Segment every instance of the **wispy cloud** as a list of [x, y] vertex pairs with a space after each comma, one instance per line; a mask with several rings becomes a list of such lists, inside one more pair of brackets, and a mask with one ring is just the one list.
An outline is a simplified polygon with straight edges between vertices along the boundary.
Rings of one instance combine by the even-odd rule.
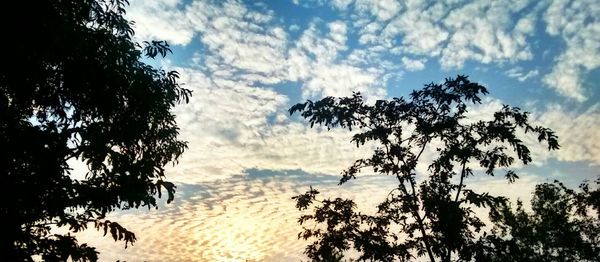
[[425, 65], [426, 59], [411, 59], [406, 57], [402, 57], [401, 61], [405, 68], [409, 71], [419, 71], [424, 69], [425, 67]]
[[[272, 169], [294, 169], [301, 168], [308, 171], [336, 174], [348, 165], [364, 151], [355, 149], [354, 145], [350, 143], [351, 133], [343, 130], [326, 131], [319, 128], [312, 129], [303, 123], [291, 120], [288, 116], [288, 101], [287, 97], [269, 89], [247, 86], [239, 82], [211, 78], [199, 71], [192, 69], [178, 68], [182, 76], [181, 81], [194, 92], [189, 105], [180, 106], [175, 111], [183, 139], [189, 141], [189, 149], [183, 157], [178, 165], [170, 170], [170, 177], [180, 181], [197, 181], [210, 180], [229, 175], [238, 174], [245, 169], [258, 167]], [[201, 176], [194, 176], [198, 173], [205, 174]]]
[[135, 0], [130, 2], [130, 7], [127, 11], [127, 18], [136, 22], [134, 27], [137, 38], [143, 40], [154, 40], [156, 39], [165, 40], [173, 44], [178, 44], [182, 45], [189, 44], [194, 36], [194, 31], [193, 26], [187, 18], [185, 10], [178, 9], [183, 2], [179, 0], [167, 0], [147, 1]]
[[[373, 63], [359, 68], [351, 64], [339, 53], [348, 49], [346, 44], [348, 32], [346, 23], [338, 20], [324, 24], [325, 30], [320, 29], [324, 22], [315, 21], [307, 28], [303, 30], [300, 37], [292, 43], [282, 23], [276, 22], [272, 11], [263, 8], [262, 12], [248, 9], [243, 3], [229, 0], [221, 3], [212, 1], [196, 2], [182, 8], [180, 3], [172, 1], [161, 4], [148, 4], [136, 3], [135, 7], [141, 7], [130, 15], [132, 19], [139, 19], [141, 37], [174, 40], [176, 44], [190, 44], [190, 36], [197, 35], [200, 42], [207, 50], [198, 56], [203, 62], [201, 66], [210, 73], [212, 78], [220, 78], [235, 81], [241, 81], [247, 84], [275, 84], [288, 81], [302, 81], [304, 89], [303, 93], [307, 97], [334, 95], [349, 95], [353, 91], [362, 91], [366, 96], [385, 96], [381, 75], [386, 72], [377, 64]], [[153, 31], [145, 24], [157, 21], [142, 19], [146, 17], [158, 17], [164, 20], [174, 15], [181, 16], [179, 30], [166, 29]], [[161, 18], [160, 8], [168, 9]]]
[[566, 49], [555, 59], [556, 63], [552, 69], [552, 71], [543, 78], [544, 82], [560, 94], [580, 102], [585, 101], [587, 97], [582, 78], [587, 72], [600, 67], [600, 6], [595, 0], [571, 1], [561, 1], [551, 1], [549, 6], [544, 15], [544, 19], [547, 24], [546, 30], [548, 34], [555, 36], [559, 36], [566, 42]]
[[452, 10], [444, 20], [444, 25], [452, 32], [447, 45], [442, 52], [440, 60], [443, 67], [462, 67], [465, 61], [474, 60], [486, 64], [508, 61], [529, 60], [532, 55], [526, 38], [533, 33], [534, 15], [528, 15], [515, 22], [511, 17], [518, 12], [523, 12], [528, 3], [524, 1], [512, 1], [503, 3], [490, 1], [474, 1], [459, 8]]
[[[511, 18], [516, 14], [525, 11], [529, 4], [527, 1], [512, 1], [508, 3], [502, 2], [479, 1], [465, 2], [457, 1], [450, 3], [427, 1], [364, 1], [358, 0], [353, 3], [353, 12], [354, 26], [359, 29], [360, 35], [359, 39], [362, 44], [381, 45], [399, 54], [421, 55], [431, 57], [438, 57], [440, 64], [445, 68], [461, 68], [466, 61], [475, 61], [483, 63], [500, 63], [508, 61], [530, 60], [532, 55], [526, 39], [534, 33], [534, 26], [536, 17], [534, 13], [515, 21]], [[332, 2], [333, 8], [347, 9], [351, 5], [347, 2]]]
[[109, 219], [119, 221], [129, 229], [135, 232], [139, 241], [124, 251], [122, 243], [113, 241], [109, 237], [99, 238], [102, 233], [91, 230], [81, 233], [81, 241], [93, 241], [101, 251], [100, 261], [114, 261], [118, 260], [135, 261], [141, 260], [154, 261], [296, 261], [304, 259], [302, 252], [307, 243], [297, 237], [302, 228], [296, 222], [300, 214], [291, 197], [303, 193], [312, 185], [325, 192], [324, 197], [344, 196], [355, 199], [359, 206], [370, 210], [385, 197], [388, 191], [380, 190], [393, 180], [388, 177], [365, 177], [360, 180], [366, 183], [349, 183], [343, 187], [337, 187], [338, 177], [311, 174], [290, 170], [292, 171], [245, 170], [246, 174], [234, 176], [224, 179], [205, 182], [200, 185], [178, 183], [178, 195], [174, 202], [155, 210], [134, 210], [112, 215]]
[[596, 104], [581, 112], [557, 104], [549, 105], [545, 111], [537, 113], [540, 122], [556, 131], [559, 137], [559, 142], [562, 148], [554, 153], [559, 160], [570, 162], [587, 162], [596, 166], [600, 165], [600, 132], [597, 131], [600, 129], [600, 104]]
[[[135, 231], [138, 240], [134, 245], [123, 250], [123, 243], [113, 241], [108, 237], [100, 238], [101, 233], [91, 230], [79, 234], [81, 242], [92, 241], [99, 247], [101, 261], [114, 261], [118, 260], [135, 261], [141, 260], [154, 261], [298, 261], [304, 259], [303, 251], [307, 242], [296, 238], [303, 228], [296, 222], [301, 213], [297, 210], [291, 197], [305, 192], [309, 186], [314, 186], [324, 194], [320, 197], [342, 197], [354, 199], [363, 213], [374, 213], [376, 207], [394, 187], [394, 178], [378, 176], [361, 177], [342, 186], [337, 186], [338, 177], [310, 174], [295, 170], [284, 170], [278, 171], [254, 169], [245, 170], [246, 174], [203, 183], [201, 185], [178, 183], [178, 196], [171, 205], [162, 206], [157, 210], [133, 210], [112, 215], [109, 219], [119, 221], [129, 229]], [[533, 186], [540, 181], [537, 177], [529, 176], [513, 184], [509, 184], [501, 178], [482, 177], [467, 179], [467, 187], [495, 194], [502, 194], [508, 190], [519, 192], [518, 196], [527, 202]]]
[[[261, 4], [248, 9], [248, 4], [233, 0], [222, 1], [197, 1], [190, 4], [177, 0], [161, 0], [157, 1], [133, 1], [128, 16], [137, 22], [136, 28], [139, 39], [165, 39], [175, 44], [189, 45], [196, 36], [207, 49], [205, 63], [213, 72], [224, 77], [239, 78], [247, 81], [271, 84], [289, 81], [307, 81], [311, 79], [324, 79], [311, 70], [316, 62], [323, 66], [348, 64], [339, 56], [339, 51], [349, 49], [345, 43], [350, 30], [354, 30], [361, 45], [353, 48], [352, 52], [364, 50], [369, 52], [369, 66], [356, 68], [376, 79], [383, 79], [383, 75], [390, 74], [389, 66], [378, 66], [386, 63], [397, 64], [399, 60], [408, 71], [422, 70], [421, 63], [408, 63], [408, 61], [421, 61], [425, 58], [434, 59], [445, 69], [461, 69], [468, 60], [484, 64], [510, 64], [533, 60], [534, 36], [542, 34], [536, 31], [536, 26], [542, 21], [548, 35], [562, 38], [567, 48], [557, 56], [551, 71], [543, 76], [543, 83], [562, 95], [581, 102], [587, 98], [583, 78], [586, 74], [600, 66], [600, 9], [594, 0], [574, 1], [547, 1], [513, 0], [503, 3], [483, 0], [442, 2], [420, 0], [406, 1], [384, 0], [380, 1], [352, 0], [330, 1], [329, 5], [335, 10], [341, 11], [346, 21], [335, 21], [328, 24], [329, 32], [320, 31], [314, 23], [303, 30], [300, 39], [291, 39], [286, 30], [291, 28], [278, 19], [273, 11]], [[322, 1], [297, 2], [307, 8], [326, 4]], [[525, 81], [537, 75], [535, 70], [516, 78]], [[294, 24], [294, 31], [303, 29]], [[393, 72], [400, 76], [404, 72]], [[305, 86], [314, 88], [314, 84]]]
[[515, 67], [508, 70], [504, 73], [509, 77], [514, 78], [521, 82], [523, 82], [527, 80], [538, 76], [540, 71], [536, 69], [525, 72], [523, 72], [523, 68], [519, 67]]

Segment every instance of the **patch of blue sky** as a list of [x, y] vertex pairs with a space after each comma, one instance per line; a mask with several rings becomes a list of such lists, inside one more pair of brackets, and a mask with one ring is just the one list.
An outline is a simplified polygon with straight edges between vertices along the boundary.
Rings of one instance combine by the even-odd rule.
[[170, 45], [173, 52], [167, 57], [172, 61], [174, 65], [185, 66], [195, 66], [194, 61], [197, 57], [200, 61], [204, 61], [205, 55], [207, 53], [207, 49], [205, 45], [201, 42], [199, 37], [193, 37], [190, 43], [186, 45]]
[[284, 20], [287, 25], [297, 25], [301, 27], [305, 26], [315, 19], [321, 19], [330, 20], [340, 15], [337, 12], [320, 4], [314, 5], [314, 1], [299, 1], [297, 5], [292, 1], [282, 0], [284, 1], [265, 1], [264, 3], [269, 9], [274, 10], [279, 17]]
[[592, 106], [596, 104], [600, 101], [600, 67], [592, 70], [585, 75], [587, 75], [583, 80], [583, 86], [587, 93], [588, 100], [582, 102], [582, 106], [587, 108]]
[[536, 165], [528, 165], [516, 171], [520, 177], [531, 176], [535, 176], [541, 182], [551, 183], [555, 180], [558, 180], [564, 183], [571, 188], [576, 188], [584, 181], [593, 182], [593, 178], [600, 176], [597, 166], [591, 166], [589, 162], [583, 161], [565, 162], [567, 161], [553, 161], [552, 165], [544, 164], [538, 166]]

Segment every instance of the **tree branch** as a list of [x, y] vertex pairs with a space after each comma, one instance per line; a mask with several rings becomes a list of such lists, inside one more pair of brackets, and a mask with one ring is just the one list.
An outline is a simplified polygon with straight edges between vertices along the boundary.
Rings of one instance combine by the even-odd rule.
[[465, 172], [466, 160], [463, 160], [462, 165], [462, 169], [461, 173], [460, 182], [457, 191], [457, 192], [454, 203], [455, 202], [458, 202], [459, 195], [462, 187], [463, 186], [463, 182], [465, 174]]
[[[429, 257], [431, 262], [435, 262], [435, 258], [432, 251], [425, 228], [423, 220], [419, 213], [419, 204], [417, 201], [417, 197], [416, 193], [415, 182], [412, 177], [410, 173], [408, 175], [408, 179], [410, 183], [412, 191], [411, 194], [407, 190], [403, 180], [400, 180], [400, 185], [402, 186], [402, 190], [406, 195], [412, 195], [413, 205], [412, 212], [419, 226], [419, 230], [420, 230], [423, 237], [423, 242], [426, 248]], [[430, 140], [429, 137], [424, 143], [420, 151], [416, 157], [414, 162], [416, 163], [424, 151], [425, 147]], [[398, 179], [401, 178], [397, 175]], [[416, 164], [413, 169], [416, 168]]]

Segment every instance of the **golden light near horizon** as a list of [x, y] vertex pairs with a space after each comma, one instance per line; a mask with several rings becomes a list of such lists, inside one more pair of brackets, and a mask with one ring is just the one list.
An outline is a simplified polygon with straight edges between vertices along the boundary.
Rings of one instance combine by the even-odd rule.
[[328, 176], [314, 176], [309, 177], [298, 177], [283, 180], [272, 178], [248, 179], [242, 176], [235, 176], [225, 180], [206, 182], [201, 186], [195, 185], [182, 185], [181, 190], [185, 192], [171, 204], [155, 210], [137, 210], [110, 218], [119, 221], [136, 233], [138, 240], [133, 246], [123, 249], [123, 243], [114, 241], [107, 237], [101, 237], [101, 232], [89, 230], [80, 234], [82, 242], [95, 242], [100, 250], [100, 261], [137, 261], [140, 257], [147, 261], [296, 261], [305, 259], [302, 253], [307, 242], [296, 238], [302, 227], [296, 223], [301, 212], [297, 210], [291, 197], [303, 192], [312, 184], [321, 183], [320, 189], [327, 192], [328, 197], [346, 196], [354, 198], [362, 206], [371, 208], [386, 194], [382, 190], [390, 180], [382, 177], [366, 177], [362, 179], [367, 185], [353, 184], [339, 189], [335, 178]]
[[[120, 250], [122, 245], [107, 238], [100, 239], [101, 260], [133, 260], [140, 257], [154, 258], [147, 261], [298, 261], [301, 256], [302, 244], [296, 239], [298, 229], [296, 223], [298, 213], [295, 209], [291, 197], [294, 193], [291, 183], [278, 183], [271, 181], [250, 181], [238, 176], [226, 181], [207, 183], [207, 187], [190, 186], [197, 190], [191, 193], [189, 198], [183, 197], [174, 202], [175, 206], [167, 206], [158, 210], [145, 211], [122, 215], [116, 218], [121, 221], [127, 221], [127, 225], [138, 234], [138, 242], [126, 250]], [[82, 233], [83, 239], [98, 242], [98, 233], [92, 230]]]
[[[234, 262], [251, 260], [252, 261], [259, 261], [265, 258], [264, 244], [266, 244], [264, 240], [275, 237], [263, 235], [268, 231], [264, 228], [271, 224], [256, 218], [246, 213], [234, 212], [226, 212], [219, 216], [219, 223], [212, 229], [217, 232], [217, 236], [212, 239], [208, 242], [205, 242], [207, 246], [220, 246], [220, 248], [214, 250], [210, 250], [208, 256], [211, 257], [218, 257], [226, 261]], [[202, 234], [202, 232], [197, 232], [196, 235]], [[236, 209], [241, 207], [232, 207]], [[201, 240], [204, 237], [200, 236]]]

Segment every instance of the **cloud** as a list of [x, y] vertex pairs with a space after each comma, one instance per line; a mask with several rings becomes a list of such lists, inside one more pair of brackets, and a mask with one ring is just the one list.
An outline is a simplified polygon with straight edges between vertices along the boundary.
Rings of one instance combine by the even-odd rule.
[[259, 6], [254, 9], [250, 9], [238, 1], [196, 1], [185, 4], [181, 1], [169, 0], [159, 1], [133, 1], [128, 11], [128, 18], [136, 22], [136, 36], [140, 39], [157, 39], [166, 40], [173, 44], [182, 45], [191, 44], [194, 36], [198, 37], [203, 46], [204, 66], [218, 76], [242, 80], [250, 83], [257, 82], [273, 84], [285, 79], [285, 51], [287, 43], [287, 34], [281, 25], [273, 23], [273, 12]]
[[337, 186], [338, 177], [309, 174], [297, 176], [297, 172], [262, 170], [252, 170], [256, 173], [264, 172], [282, 173], [273, 177], [254, 177], [247, 175], [238, 175], [223, 179], [205, 182], [201, 185], [178, 183], [177, 194], [173, 204], [161, 206], [158, 210], [133, 210], [114, 213], [107, 218], [118, 222], [135, 233], [138, 240], [134, 245], [123, 250], [123, 242], [115, 242], [108, 237], [100, 237], [101, 233], [91, 229], [77, 235], [80, 241], [91, 243], [99, 248], [101, 261], [114, 261], [118, 260], [135, 261], [141, 260], [156, 261], [299, 261], [306, 258], [303, 254], [307, 242], [296, 237], [303, 228], [296, 222], [301, 213], [295, 208], [295, 204], [291, 197], [305, 192], [312, 184], [323, 192], [322, 197], [334, 197], [341, 196], [354, 199], [362, 210], [372, 212], [376, 207], [376, 203], [383, 200], [388, 191], [381, 189], [393, 187], [393, 177], [359, 177], [360, 183], [351, 182], [342, 187]]
[[385, 25], [381, 31], [381, 37], [376, 41], [389, 48], [394, 48], [398, 50], [397, 52], [420, 55], [434, 56], [438, 56], [442, 50], [443, 44], [449, 37], [449, 32], [442, 27], [437, 21], [447, 12], [443, 4], [438, 3], [433, 4], [428, 8], [426, 3], [411, 2], [398, 14]]
[[539, 70], [535, 69], [536, 70], [531, 70], [525, 73], [521, 67], [515, 67], [506, 71], [505, 74], [509, 77], [514, 78], [521, 82], [523, 82], [531, 78], [533, 78], [539, 75]]
[[[305, 124], [290, 120], [287, 115], [288, 98], [274, 90], [264, 86], [287, 82], [299, 82], [304, 98], [319, 98], [323, 96], [340, 96], [351, 95], [353, 91], [359, 91], [371, 99], [384, 97], [385, 68], [364, 59], [360, 67], [341, 53], [347, 50], [348, 29], [346, 23], [339, 21], [328, 22], [314, 21], [300, 33], [298, 38], [292, 43], [282, 24], [274, 18], [273, 12], [262, 6], [251, 9], [237, 1], [214, 2], [210, 1], [197, 1], [183, 7], [179, 6], [198, 39], [204, 50], [192, 57], [190, 67], [173, 68], [182, 73], [181, 82], [194, 91], [190, 104], [180, 106], [175, 111], [183, 140], [189, 141], [189, 149], [176, 167], [169, 169], [170, 177], [177, 181], [209, 181], [220, 177], [238, 174], [243, 170], [258, 167], [278, 170], [300, 168], [312, 172], [338, 173], [352, 163], [362, 151], [356, 151], [350, 142], [351, 133], [341, 130], [327, 132], [318, 128], [310, 129]], [[198, 177], [190, 174], [206, 174]]]
[[[83, 243], [87, 242], [98, 248], [101, 261], [135, 261], [140, 260], [161, 261], [299, 261], [306, 258], [303, 252], [308, 242], [297, 237], [302, 228], [296, 221], [303, 212], [297, 210], [291, 197], [305, 192], [311, 185], [322, 193], [318, 196], [328, 198], [341, 197], [353, 199], [362, 213], [370, 214], [375, 213], [376, 207], [397, 184], [393, 176], [362, 176], [341, 186], [337, 186], [339, 177], [303, 173], [292, 170], [245, 170], [252, 173], [266, 173], [266, 176], [254, 175], [238, 175], [223, 179], [205, 182], [200, 185], [185, 183], [178, 183], [177, 194], [173, 204], [163, 205], [157, 210], [129, 210], [111, 214], [108, 219], [115, 221], [136, 233], [137, 242], [125, 250], [123, 242], [116, 242], [108, 237], [100, 237], [102, 233], [91, 229], [78, 234], [78, 239]], [[538, 177], [524, 174], [522, 179], [513, 184], [509, 184], [502, 178], [479, 176], [466, 179], [466, 187], [480, 192], [489, 192], [495, 195], [505, 195], [505, 192], [513, 192], [527, 204], [535, 184], [542, 180]], [[487, 213], [480, 212], [485, 221]]]
[[576, 67], [573, 67], [567, 64], [571, 62], [562, 63], [564, 62], [558, 62], [558, 64], [553, 68], [551, 73], [544, 76], [542, 81], [549, 86], [557, 91], [560, 95], [571, 98], [579, 102], [583, 102], [588, 98], [583, 94], [584, 92], [582, 85], [582, 79], [580, 78], [581, 70]]
[[194, 31], [192, 26], [186, 18], [184, 10], [177, 8], [181, 5], [182, 1], [178, 0], [166, 0], [150, 1], [134, 0], [130, 2], [130, 6], [127, 10], [126, 18], [135, 21], [134, 29], [136, 38], [140, 41], [147, 40], [165, 40], [172, 44], [183, 45], [190, 43], [194, 35]]
[[300, 30], [300, 26], [296, 24], [293, 24], [289, 26], [289, 31], [294, 32]]
[[[329, 131], [318, 127], [312, 128], [303, 122], [293, 121], [287, 115], [289, 106], [287, 97], [269, 89], [245, 85], [240, 82], [211, 78], [200, 71], [188, 68], [176, 68], [181, 74], [181, 82], [194, 91], [189, 104], [178, 106], [175, 111], [182, 139], [189, 141], [189, 148], [178, 165], [169, 169], [169, 178], [178, 181], [194, 181], [199, 182], [238, 174], [243, 170], [251, 168], [264, 168], [277, 170], [302, 168], [304, 171], [337, 174], [366, 152], [355, 148], [350, 142], [352, 133], [344, 130], [336, 129]], [[196, 177], [192, 174], [203, 174]]]
[[[252, 83], [275, 84], [287, 81], [319, 81], [327, 78], [310, 69], [331, 64], [344, 68], [353, 67], [376, 79], [382, 79], [401, 64], [409, 71], [419, 70], [422, 64], [413, 57], [436, 58], [444, 70], [462, 68], [467, 60], [487, 64], [515, 63], [533, 59], [531, 41], [541, 14], [548, 34], [562, 38], [567, 48], [557, 56], [552, 70], [543, 76], [542, 82], [563, 96], [579, 101], [586, 99], [583, 75], [600, 66], [600, 10], [593, 0], [537, 2], [526, 0], [513, 0], [508, 3], [500, 3], [481, 0], [468, 2], [391, 1], [342, 0], [329, 2], [332, 8], [343, 11], [343, 17], [350, 18], [350, 23], [335, 21], [326, 24], [326, 32], [318, 27], [325, 22], [312, 22], [300, 35], [300, 39], [291, 39], [286, 30], [291, 28], [278, 19], [275, 13], [264, 5], [255, 5], [251, 8], [238, 1], [197, 1], [190, 3], [175, 0], [133, 1], [127, 16], [137, 22], [136, 29], [139, 39], [165, 39], [175, 44], [188, 45], [197, 36], [205, 48], [203, 66], [218, 76]], [[359, 45], [349, 53], [367, 51], [360, 66], [340, 55], [349, 49], [347, 43], [350, 30], [356, 30]], [[520, 81], [527, 81], [541, 72], [533, 70], [518, 76], [516, 71], [506, 72]], [[323, 5], [322, 1], [299, 2], [302, 6]], [[312, 90], [305, 90], [303, 94], [318, 94]], [[308, 88], [315, 88], [315, 83], [303, 85]], [[375, 86], [382, 83], [375, 83], [373, 93], [380, 93]], [[364, 78], [360, 76], [358, 84], [364, 84]], [[302, 30], [295, 25], [294, 30]]]
[[403, 56], [401, 60], [405, 68], [409, 71], [419, 71], [424, 69], [425, 67], [425, 65], [426, 59], [411, 59]]
[[[386, 95], [381, 76], [386, 73], [384, 68], [370, 67], [370, 62], [357, 58], [361, 61], [352, 61], [341, 56], [341, 52], [347, 50], [347, 27], [344, 22], [336, 21], [326, 24], [328, 32], [323, 34], [318, 28], [318, 23], [313, 23], [303, 33], [294, 48], [289, 51], [289, 72], [291, 80], [304, 82], [302, 94], [304, 98], [317, 98], [327, 96], [349, 96], [356, 91], [361, 92], [368, 98], [380, 98]], [[354, 62], [361, 62], [363, 66], [359, 67], [352, 64]]]
[[[288, 98], [270, 89], [246, 86], [239, 82], [211, 78], [197, 70], [180, 68], [183, 83], [195, 91], [190, 104], [178, 107], [176, 111], [183, 139], [189, 141], [190, 148], [182, 158], [179, 165], [169, 169], [169, 178], [178, 181], [209, 181], [238, 174], [244, 170], [254, 168], [263, 168], [275, 170], [300, 169], [313, 173], [338, 174], [355, 160], [370, 155], [372, 148], [366, 147], [359, 149], [349, 142], [353, 133], [341, 129], [325, 130], [321, 128], [309, 128], [303, 121], [297, 122], [287, 116]], [[563, 147], [558, 153], [549, 154], [546, 147], [538, 143], [535, 137], [521, 133], [531, 150], [535, 165], [539, 165], [554, 157], [562, 161], [598, 161], [600, 154], [593, 143], [586, 142], [584, 138], [598, 137], [592, 132], [599, 126], [598, 105], [584, 114], [577, 115], [558, 108], [535, 114], [534, 120], [538, 123], [556, 130], [561, 138], [569, 134], [568, 128], [573, 127], [582, 130], [581, 135], [570, 135], [567, 142], [560, 140]], [[502, 100], [487, 98], [482, 105], [471, 107], [467, 117], [470, 121], [491, 119], [494, 112], [502, 107]], [[433, 159], [433, 151], [424, 155], [424, 163]], [[328, 80], [324, 82], [338, 82], [336, 86], [343, 86], [341, 78]], [[316, 68], [320, 71], [327, 72], [326, 68]], [[351, 71], [345, 76], [349, 77], [355, 73]], [[514, 168], [522, 168], [518, 163]], [[344, 93], [339, 90], [333, 93]]]
[[372, 73], [350, 65], [337, 65], [319, 64], [314, 67], [315, 72], [314, 76], [307, 81], [303, 89], [303, 97], [310, 98], [325, 96], [351, 96], [353, 92], [360, 92], [364, 94], [368, 97], [376, 97], [380, 98], [385, 96], [385, 89], [381, 87], [371, 87], [378, 84], [377, 72]]
[[281, 82], [285, 77], [285, 51], [287, 43], [287, 35], [282, 26], [271, 23], [274, 18], [272, 12], [266, 10], [262, 12], [251, 10], [239, 2], [233, 1], [226, 1], [220, 6], [198, 1], [191, 4], [187, 9], [189, 18], [195, 30], [199, 31], [201, 43], [208, 49], [206, 53], [206, 67], [218, 76], [234, 80], [240, 80], [250, 83], [258, 83], [272, 84]]
[[474, 1], [449, 12], [448, 16], [443, 19], [444, 26], [451, 32], [448, 43], [442, 52], [440, 62], [443, 68], [462, 67], [465, 61], [474, 60], [486, 64], [493, 62], [528, 60], [533, 58], [526, 38], [533, 33], [534, 16], [529, 15], [516, 22], [512, 22], [512, 16], [527, 7], [527, 1], [512, 1], [508, 3], [504, 3], [489, 1]]
[[556, 63], [552, 69], [552, 71], [543, 78], [544, 83], [562, 95], [580, 102], [587, 100], [582, 79], [583, 75], [592, 70], [600, 67], [600, 22], [597, 17], [600, 17], [600, 7], [594, 0], [589, 1], [551, 1], [549, 6], [544, 15], [544, 19], [547, 24], [546, 32], [553, 36], [559, 36], [566, 42], [566, 50], [561, 53], [555, 60]]
[[[393, 0], [387, 0], [365, 1], [359, 0], [355, 2], [355, 7], [358, 12], [364, 12], [376, 17], [377, 20], [382, 21], [386, 21], [390, 19], [396, 15], [402, 8], [401, 4], [397, 1]], [[345, 5], [347, 6], [349, 2], [343, 2], [337, 1], [332, 4], [337, 7]]]
[[[542, 82], [563, 96], [581, 102], [587, 99], [583, 78], [589, 72], [600, 67], [600, 8], [593, 0], [577, 1], [543, 1], [515, 0], [503, 3], [483, 0], [442, 2], [422, 1], [335, 1], [331, 3], [332, 8], [349, 12], [348, 16], [353, 21], [352, 26], [358, 31], [358, 42], [373, 53], [382, 52], [386, 55], [398, 55], [401, 62], [408, 55], [427, 56], [438, 60], [443, 69], [461, 69], [468, 60], [486, 64], [513, 64], [534, 59], [534, 54], [532, 50], [535, 45], [533, 37], [536, 33], [536, 25], [540, 19], [546, 24], [546, 32], [552, 36], [561, 37], [567, 47], [555, 59], [555, 64], [550, 72], [543, 76]], [[515, 72], [509, 73], [520, 81], [525, 81], [541, 73], [534, 70], [519, 76]]]
[[301, 6], [305, 8], [311, 8], [317, 6], [321, 6], [325, 4], [326, 2], [326, 0], [293, 0], [291, 2], [295, 5], [297, 5]]
[[600, 104], [596, 104], [581, 112], [569, 110], [563, 106], [555, 104], [548, 106], [545, 111], [536, 113], [539, 122], [552, 129], [557, 133], [561, 147], [555, 154], [558, 160], [570, 162], [583, 161], [596, 166], [600, 165], [600, 134], [598, 131], [600, 128]]
[[[515, 132], [516, 136], [523, 141], [530, 151], [532, 162], [528, 164], [534, 168], [538, 168], [546, 164], [555, 164], [550, 162], [557, 158], [557, 154], [562, 152], [549, 151], [547, 145], [543, 142], [539, 142], [536, 135], [529, 133], [525, 133], [523, 129], [518, 128]], [[484, 97], [481, 104], [473, 104], [469, 106], [464, 118], [459, 121], [462, 125], [472, 124], [478, 121], [494, 121], [494, 113], [501, 110], [506, 101], [491, 97]], [[437, 148], [444, 148], [444, 144], [438, 140], [433, 140], [423, 153], [420, 162], [416, 170], [423, 174], [429, 173], [428, 166], [438, 154]], [[537, 112], [529, 118], [530, 125], [540, 125], [551, 128], [555, 130], [556, 124], [551, 125], [549, 121], [544, 121], [540, 120], [540, 116], [544, 115], [544, 112]], [[496, 146], [503, 145], [507, 147], [506, 153], [516, 159], [518, 159], [518, 155], [508, 143], [502, 143], [494, 142], [488, 145], [480, 145], [479, 149], [488, 150]], [[526, 167], [521, 161], [515, 161], [509, 169], [521, 171]], [[476, 171], [483, 173], [483, 169], [476, 160], [470, 163], [469, 167]], [[495, 173], [502, 177], [507, 170], [503, 168], [497, 168]]]
[[332, 2], [331, 0], [331, 5], [336, 8], [340, 10], [346, 10], [351, 3], [354, 1], [352, 0], [333, 0]]
[[[532, 55], [527, 38], [534, 34], [537, 8], [530, 12], [526, 10], [529, 5], [528, 1], [516, 0], [509, 3], [499, 3], [482, 0], [464, 3], [460, 1], [448, 2], [414, 1], [366, 1], [356, 0], [353, 5], [353, 12], [350, 16], [354, 21], [353, 25], [359, 32], [359, 43], [366, 45], [379, 45], [395, 54], [401, 55], [406, 54], [438, 57], [441, 65], [444, 69], [462, 68], [465, 62], [470, 60], [485, 63], [502, 63], [507, 61], [512, 62], [531, 59]], [[348, 3], [343, 4], [335, 2], [333, 8], [350, 8]], [[513, 17], [521, 12], [526, 14], [518, 20], [513, 21]]]
[[296, 50], [301, 54], [307, 55], [310, 58], [316, 62], [333, 62], [337, 59], [340, 52], [347, 49], [346, 43], [347, 39], [347, 27], [342, 21], [336, 21], [327, 24], [328, 33], [321, 32], [318, 28], [318, 22], [311, 23], [307, 29], [302, 34], [294, 48]]
[[[359, 67], [341, 53], [347, 50], [348, 30], [346, 23], [342, 21], [333, 21], [326, 23], [319, 20], [314, 21], [300, 33], [298, 39], [292, 40], [285, 30], [286, 26], [277, 20], [273, 12], [264, 6], [251, 9], [241, 2], [230, 0], [225, 2], [207, 1], [197, 1], [186, 5], [173, 1], [162, 4], [151, 4], [135, 3], [132, 19], [140, 18], [139, 24], [144, 28], [151, 28], [148, 23], [157, 24], [156, 20], [144, 20], [144, 17], [155, 17], [159, 19], [167, 19], [169, 14], [181, 16], [181, 33], [171, 28], [165, 30], [170, 35], [162, 35], [160, 31], [141, 31], [142, 35], [148, 35], [170, 39], [180, 39], [175, 43], [190, 44], [189, 36], [197, 36], [203, 49], [192, 57], [191, 61], [194, 66], [204, 71], [214, 79], [225, 79], [247, 85], [271, 85], [290, 81], [302, 83], [304, 98], [332, 95], [339, 96], [349, 95], [354, 91], [361, 91], [367, 96], [381, 97], [385, 95], [383, 85], [389, 64], [363, 60]], [[160, 14], [161, 8], [166, 9], [164, 14]], [[302, 30], [296, 26], [293, 30]]]
[[[336, 1], [331, 3], [333, 8], [350, 12], [348, 16], [353, 21], [352, 26], [358, 31], [358, 42], [372, 53], [381, 52], [386, 55], [399, 55], [398, 59], [406, 66], [406, 57], [410, 55], [427, 56], [438, 60], [443, 69], [461, 69], [468, 60], [486, 64], [513, 64], [534, 59], [532, 38], [536, 32], [536, 25], [541, 18], [546, 24], [546, 32], [552, 36], [560, 36], [566, 44], [566, 49], [555, 58], [555, 64], [551, 71], [542, 78], [544, 84], [552, 88], [561, 95], [581, 102], [586, 99], [583, 77], [586, 73], [600, 67], [600, 9], [593, 0], [577, 1], [552, 1], [540, 2], [524, 0], [515, 0], [502, 3], [482, 0], [466, 2], [461, 1], [445, 2], [417, 1]], [[522, 82], [537, 76], [541, 72], [534, 70], [517, 76], [515, 71], [507, 73]]]

